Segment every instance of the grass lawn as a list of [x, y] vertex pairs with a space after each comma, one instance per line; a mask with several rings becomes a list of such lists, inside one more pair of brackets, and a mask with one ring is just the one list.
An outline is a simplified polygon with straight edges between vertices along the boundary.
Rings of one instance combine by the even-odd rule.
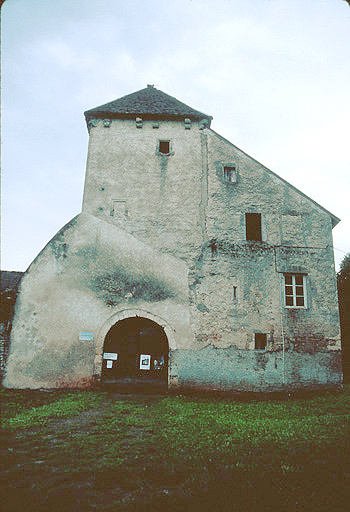
[[2, 500], [2, 512], [41, 510], [90, 511], [120, 510], [159, 511], [299, 511], [344, 511], [348, 509], [350, 484], [349, 445], [350, 385], [342, 393], [330, 392], [309, 399], [293, 398], [284, 400], [244, 401], [204, 397], [153, 395], [123, 395], [105, 391], [54, 392], [2, 390], [2, 484], [5, 491]]

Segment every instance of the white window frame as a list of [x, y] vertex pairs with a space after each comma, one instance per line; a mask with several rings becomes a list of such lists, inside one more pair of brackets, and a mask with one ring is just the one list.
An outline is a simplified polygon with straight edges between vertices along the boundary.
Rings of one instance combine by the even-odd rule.
[[[292, 272], [284, 274], [284, 304], [286, 308], [293, 309], [307, 309], [307, 276], [304, 274], [293, 273]], [[303, 295], [302, 295], [304, 303], [303, 305], [297, 305], [297, 297], [301, 297], [301, 295], [297, 295], [297, 286], [300, 287], [296, 282], [296, 277], [302, 277], [302, 281]], [[286, 286], [292, 286], [292, 295], [286, 293]], [[287, 297], [292, 297], [293, 304], [291, 305], [287, 304]], [[286, 283], [286, 277], [291, 275], [292, 279], [292, 283]]]

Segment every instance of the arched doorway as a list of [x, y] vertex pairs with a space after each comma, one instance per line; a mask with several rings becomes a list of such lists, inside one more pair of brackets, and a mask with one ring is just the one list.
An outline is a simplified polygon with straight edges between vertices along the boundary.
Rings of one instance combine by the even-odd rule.
[[168, 340], [163, 328], [155, 322], [147, 318], [139, 317], [129, 317], [119, 321], [109, 329], [104, 341], [102, 368], [102, 381], [106, 383], [127, 381], [142, 382], [150, 382], [167, 383], [168, 375], [168, 353], [169, 351]]

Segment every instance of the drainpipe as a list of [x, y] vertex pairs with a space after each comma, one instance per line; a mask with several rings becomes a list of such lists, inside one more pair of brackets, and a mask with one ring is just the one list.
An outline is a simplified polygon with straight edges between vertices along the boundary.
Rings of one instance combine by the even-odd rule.
[[281, 323], [282, 343], [282, 362], [283, 374], [282, 379], [283, 387], [285, 387], [286, 380], [285, 369], [285, 337], [284, 333], [283, 316], [283, 286], [284, 285], [283, 280], [283, 274], [281, 274], [280, 283], [280, 317]]

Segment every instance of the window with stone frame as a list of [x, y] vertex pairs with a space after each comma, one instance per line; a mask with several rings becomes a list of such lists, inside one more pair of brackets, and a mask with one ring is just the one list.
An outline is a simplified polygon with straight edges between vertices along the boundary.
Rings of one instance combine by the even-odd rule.
[[228, 183], [236, 183], [237, 181], [237, 170], [235, 166], [224, 166], [223, 169], [223, 177], [225, 182]]
[[300, 274], [286, 273], [284, 276], [285, 305], [285, 307], [290, 308], [307, 308], [306, 282], [306, 275]]
[[246, 241], [262, 241], [262, 232], [261, 213], [245, 213], [246, 227]]
[[158, 151], [160, 154], [164, 154], [166, 155], [170, 154], [170, 140], [159, 140], [158, 147]]
[[264, 333], [255, 333], [255, 350], [264, 350], [266, 349], [267, 341], [267, 335]]

